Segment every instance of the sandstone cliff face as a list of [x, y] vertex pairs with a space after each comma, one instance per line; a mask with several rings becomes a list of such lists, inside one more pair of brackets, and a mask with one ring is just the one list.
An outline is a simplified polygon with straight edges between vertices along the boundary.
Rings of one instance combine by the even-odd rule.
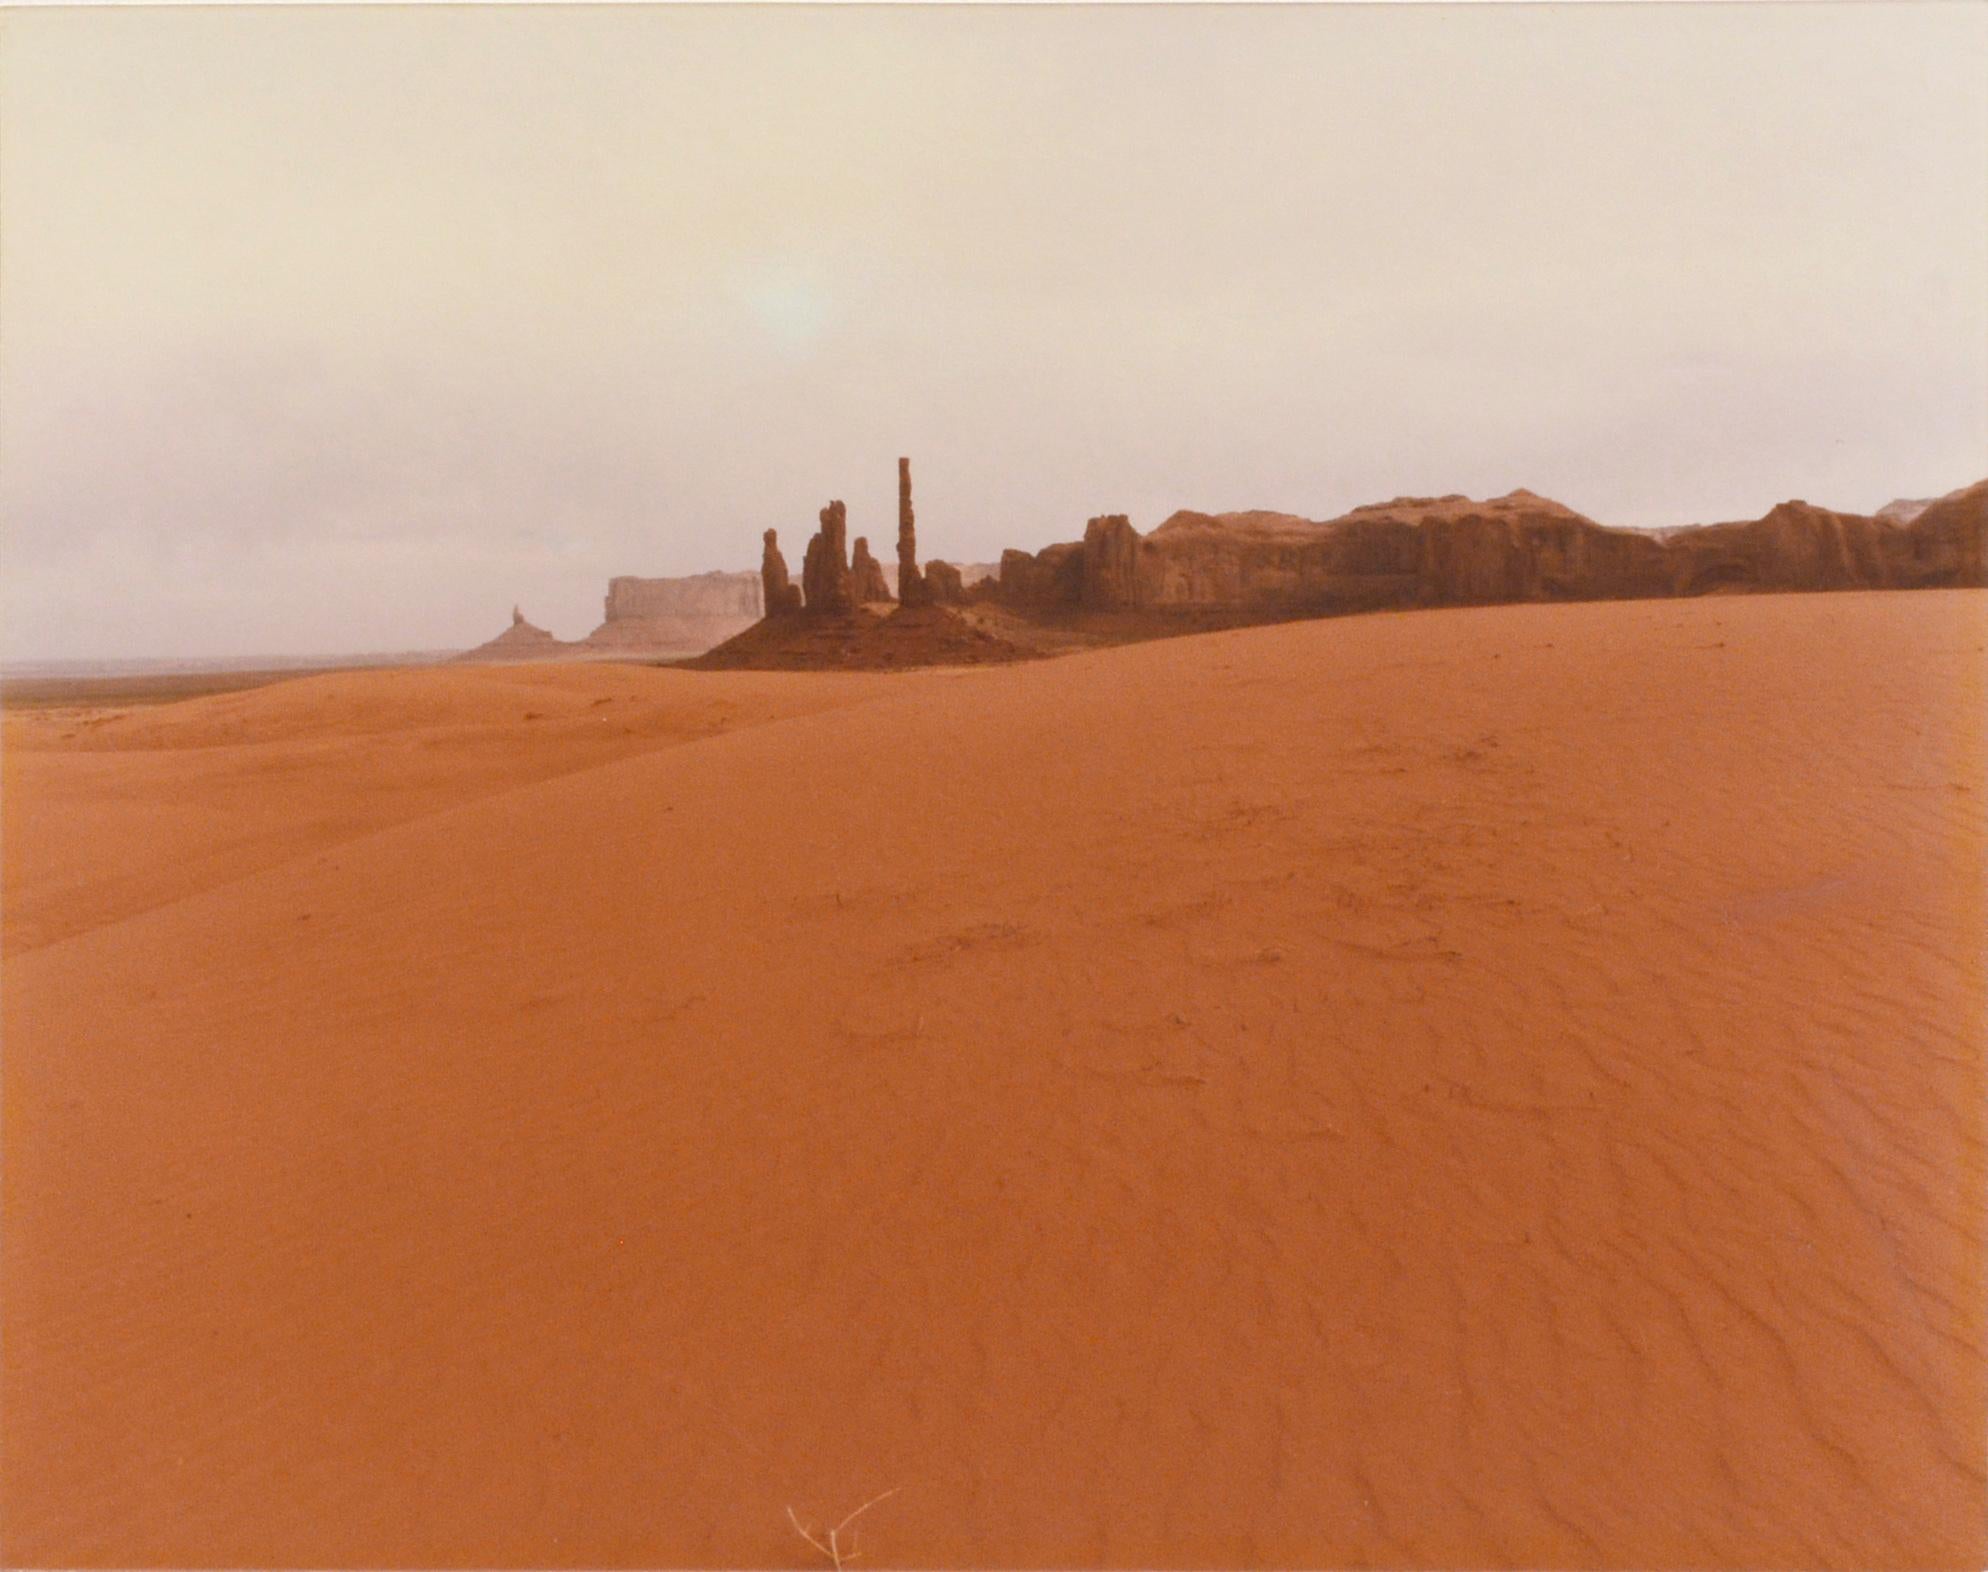
[[625, 653], [694, 654], [715, 646], [755, 621], [761, 613], [764, 593], [763, 572], [713, 572], [681, 578], [617, 577], [611, 580], [605, 603], [606, 619], [574, 649]]
[[1083, 605], [1096, 609], [1126, 609], [1140, 604], [1142, 598], [1139, 568], [1140, 538], [1124, 514], [1091, 518], [1087, 525], [1083, 545], [1081, 595]]
[[1268, 511], [1221, 515], [1180, 512], [1143, 538], [1122, 515], [1092, 519], [1081, 546], [1057, 546], [1039, 554], [1004, 554], [1001, 598], [1018, 605], [1207, 610], [1296, 615], [1387, 605], [1444, 604], [1663, 592], [1660, 545], [1634, 532], [1607, 530], [1570, 510], [1525, 492], [1481, 503], [1463, 497], [1407, 498], [1363, 508], [1323, 524]]
[[604, 620], [697, 617], [758, 617], [762, 608], [761, 585], [757, 575], [743, 572], [711, 572], [679, 578], [618, 577], [611, 579], [604, 605]]
[[1224, 611], [1253, 615], [1303, 615], [1383, 607], [1690, 595], [1714, 591], [1907, 587], [1981, 582], [1986, 482], [1930, 505], [1906, 524], [1786, 502], [1757, 521], [1653, 532], [1606, 528], [1562, 505], [1523, 490], [1481, 503], [1465, 497], [1401, 498], [1318, 523], [1269, 511], [1213, 515], [1181, 511], [1143, 538], [1122, 515], [1091, 519], [1082, 542], [1003, 555], [998, 598], [1015, 607]]
[[1693, 594], [1716, 590], [1807, 590], [1934, 587], [1983, 584], [1983, 539], [1988, 527], [1988, 481], [1918, 507], [1907, 520], [1839, 513], [1796, 500], [1778, 505], [1760, 520], [1671, 531], [1664, 541], [1675, 594]]
[[1531, 493], [1518, 492], [1483, 506], [1435, 513], [1420, 522], [1419, 598], [1426, 604], [1478, 604], [1538, 600], [1616, 598], [1665, 593], [1663, 547], [1650, 536], [1637, 532], [1609, 529]]
[[1411, 526], [1378, 517], [1337, 529], [1286, 515], [1255, 513], [1216, 516], [1186, 512], [1175, 515], [1138, 544], [1139, 601], [1148, 607], [1198, 609], [1220, 608], [1296, 614], [1336, 609], [1336, 597], [1350, 594], [1395, 604], [1412, 598], [1419, 550]]
[[1947, 587], [1988, 585], [1988, 479], [1930, 503], [1916, 515], [1903, 533], [1907, 538], [1897, 551], [1901, 572], [1911, 576], [1911, 583]]
[[1715, 590], [1828, 589], [1889, 586], [1893, 581], [1884, 536], [1895, 533], [1895, 527], [1873, 518], [1838, 513], [1793, 500], [1777, 506], [1759, 520], [1672, 531], [1664, 542], [1674, 593], [1689, 595]]

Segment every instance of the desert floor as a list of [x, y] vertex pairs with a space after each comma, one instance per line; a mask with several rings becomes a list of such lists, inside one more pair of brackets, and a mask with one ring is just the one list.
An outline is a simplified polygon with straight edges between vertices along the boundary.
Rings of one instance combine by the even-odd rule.
[[19, 712], [4, 723], [0, 1552], [11, 1565], [811, 1565], [786, 1509], [817, 1525], [898, 1487], [860, 1520], [862, 1565], [1981, 1566], [1988, 1558], [1984, 1421], [1985, 591], [1743, 598], [1384, 615], [1183, 638], [1017, 666], [888, 676], [695, 672], [594, 665], [338, 673], [150, 709]]

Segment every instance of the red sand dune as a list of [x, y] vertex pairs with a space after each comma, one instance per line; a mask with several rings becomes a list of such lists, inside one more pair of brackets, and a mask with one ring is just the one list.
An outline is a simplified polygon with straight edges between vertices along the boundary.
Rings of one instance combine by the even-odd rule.
[[784, 1509], [819, 1523], [900, 1485], [861, 1522], [866, 1565], [1980, 1566], [1986, 1558], [1983, 1375], [1985, 593], [1931, 591], [1490, 609], [1282, 625], [1005, 667], [891, 678], [564, 668], [319, 678], [80, 727], [16, 716], [6, 752], [0, 1552], [15, 1565], [811, 1565]]
[[322, 675], [176, 705], [89, 713], [29, 712], [9, 717], [5, 739], [6, 835], [0, 839], [0, 935], [9, 953], [70, 935], [353, 837], [516, 786], [762, 721], [840, 706], [882, 689], [856, 678], [830, 685], [776, 674], [742, 674], [721, 684], [671, 671], [618, 665], [481, 668], [442, 667]]

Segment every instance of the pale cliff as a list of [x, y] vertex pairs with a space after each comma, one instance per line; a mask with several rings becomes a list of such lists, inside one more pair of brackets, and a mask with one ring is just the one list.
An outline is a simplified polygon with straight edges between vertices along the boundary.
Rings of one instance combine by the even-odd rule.
[[713, 647], [759, 619], [763, 606], [761, 575], [756, 572], [711, 572], [683, 578], [611, 578], [604, 604], [605, 620], [582, 643], [588, 649], [692, 654]]

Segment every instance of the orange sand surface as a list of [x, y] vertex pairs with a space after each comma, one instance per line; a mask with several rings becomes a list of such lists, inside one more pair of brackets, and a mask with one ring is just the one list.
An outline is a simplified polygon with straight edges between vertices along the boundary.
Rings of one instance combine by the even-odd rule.
[[1406, 613], [1220, 633], [999, 668], [886, 676], [561, 666], [336, 674], [116, 716], [27, 712], [6, 719], [0, 1141], [0, 1554], [15, 1565], [811, 1565], [785, 1509], [816, 1525], [898, 1486], [860, 1521], [863, 1565], [1981, 1566], [1988, 1558], [1983, 1278], [1987, 591], [1926, 591]]

